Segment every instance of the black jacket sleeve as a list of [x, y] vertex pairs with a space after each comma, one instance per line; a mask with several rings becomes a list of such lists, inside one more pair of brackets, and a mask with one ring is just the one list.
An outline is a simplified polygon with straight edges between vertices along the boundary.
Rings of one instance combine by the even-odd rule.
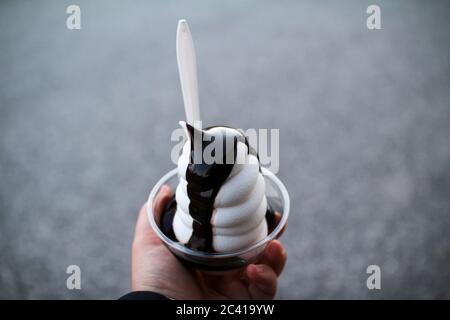
[[125, 296], [120, 297], [119, 300], [170, 300], [169, 298], [165, 296], [155, 292], [145, 291], [135, 291], [124, 295]]

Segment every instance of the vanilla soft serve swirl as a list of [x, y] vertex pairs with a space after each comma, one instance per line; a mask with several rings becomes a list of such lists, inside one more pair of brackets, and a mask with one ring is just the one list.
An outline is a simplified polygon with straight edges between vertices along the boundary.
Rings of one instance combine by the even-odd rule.
[[[203, 163], [195, 164], [193, 153], [194, 145], [193, 140], [195, 129], [186, 124], [188, 139], [184, 146], [178, 162], [179, 183], [175, 194], [177, 206], [173, 222], [173, 230], [177, 239], [191, 249], [209, 252], [227, 252], [246, 248], [264, 238], [268, 232], [267, 222], [265, 218], [268, 207], [265, 192], [265, 182], [260, 170], [260, 166], [257, 154], [249, 145], [245, 136], [238, 130], [226, 127], [213, 127], [209, 129], [198, 131], [200, 138], [207, 136], [214, 141], [233, 141], [229, 144], [223, 143], [223, 150], [224, 162], [208, 164]], [[225, 156], [233, 151], [233, 162], [229, 163], [225, 161]], [[200, 145], [204, 149], [211, 143], [203, 141]]]

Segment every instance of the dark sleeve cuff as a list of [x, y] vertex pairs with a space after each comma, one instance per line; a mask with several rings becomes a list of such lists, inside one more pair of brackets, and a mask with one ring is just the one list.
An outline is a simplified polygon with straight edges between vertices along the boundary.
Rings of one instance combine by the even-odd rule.
[[119, 300], [170, 300], [169, 298], [165, 296], [158, 293], [147, 291], [134, 291], [136, 292], [131, 292], [119, 298]]

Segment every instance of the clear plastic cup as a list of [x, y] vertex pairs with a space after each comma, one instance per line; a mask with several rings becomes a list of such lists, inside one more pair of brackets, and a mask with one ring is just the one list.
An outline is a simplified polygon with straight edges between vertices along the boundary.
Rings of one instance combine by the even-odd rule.
[[154, 212], [153, 207], [153, 202], [163, 185], [167, 185], [175, 192], [179, 180], [176, 167], [164, 175], [156, 184], [149, 195], [147, 207], [147, 213], [149, 221], [153, 229], [158, 236], [173, 254], [183, 262], [197, 269], [204, 271], [225, 271], [240, 268], [257, 261], [267, 245], [270, 241], [279, 237], [286, 226], [290, 208], [290, 202], [288, 193], [282, 182], [271, 172], [267, 169], [261, 168], [262, 174], [265, 180], [267, 200], [274, 210], [281, 214], [278, 224], [275, 227], [265, 238], [245, 249], [235, 251], [216, 253], [203, 252], [190, 249], [178, 242], [172, 240], [163, 233], [158, 224], [160, 212]]

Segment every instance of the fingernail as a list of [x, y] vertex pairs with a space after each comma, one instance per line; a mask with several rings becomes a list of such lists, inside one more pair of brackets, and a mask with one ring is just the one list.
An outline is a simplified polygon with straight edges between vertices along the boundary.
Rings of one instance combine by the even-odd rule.
[[276, 249], [277, 245], [273, 242], [272, 241], [269, 245], [268, 252], [269, 250], [269, 254], [273, 256], [276, 255], [277, 251], [277, 247]]
[[254, 265], [254, 266], [256, 273], [260, 273], [259, 274], [264, 272], [264, 270], [263, 266], [259, 265]]

